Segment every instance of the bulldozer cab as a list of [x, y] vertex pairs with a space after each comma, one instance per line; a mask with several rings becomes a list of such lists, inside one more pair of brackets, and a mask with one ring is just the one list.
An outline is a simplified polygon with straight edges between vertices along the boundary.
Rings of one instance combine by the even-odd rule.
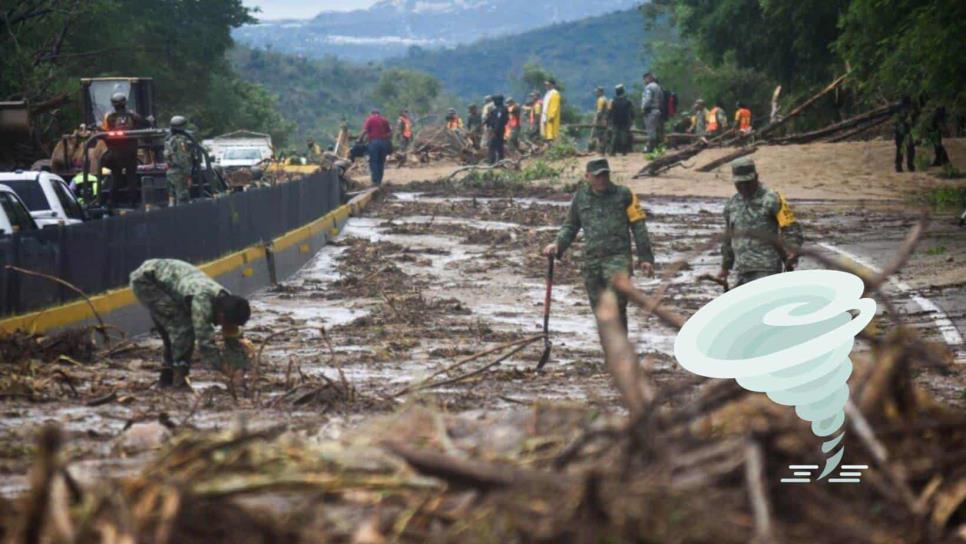
[[149, 78], [125, 77], [106, 77], [104, 78], [89, 78], [81, 79], [81, 101], [83, 117], [83, 122], [89, 126], [100, 126], [105, 116], [114, 110], [110, 98], [116, 93], [120, 92], [127, 96], [127, 109], [137, 113], [143, 117], [155, 116], [153, 96], [153, 80]]

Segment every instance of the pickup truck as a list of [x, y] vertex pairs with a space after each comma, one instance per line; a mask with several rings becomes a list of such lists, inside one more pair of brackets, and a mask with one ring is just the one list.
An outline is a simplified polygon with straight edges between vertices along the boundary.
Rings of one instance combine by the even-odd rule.
[[85, 220], [84, 211], [62, 178], [53, 173], [42, 171], [19, 171], [0, 173], [0, 185], [12, 190], [26, 206], [35, 222], [42, 228], [49, 225], [68, 225], [80, 223]]

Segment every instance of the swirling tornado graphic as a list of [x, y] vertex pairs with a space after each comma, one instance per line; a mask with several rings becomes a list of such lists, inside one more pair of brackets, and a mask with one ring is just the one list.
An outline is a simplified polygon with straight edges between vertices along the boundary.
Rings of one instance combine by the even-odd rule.
[[692, 373], [711, 378], [732, 378], [746, 390], [766, 393], [774, 403], [794, 407], [798, 417], [811, 423], [811, 430], [818, 437], [826, 439], [821, 448], [826, 457], [825, 467], [818, 479], [826, 478], [839, 464], [845, 453], [844, 438], [845, 407], [850, 394], [847, 382], [853, 368], [849, 357], [856, 336], [874, 317], [876, 306], [874, 300], [862, 297], [865, 286], [859, 277], [845, 272], [826, 270], [806, 270], [773, 275], [751, 282], [724, 294], [702, 308], [688, 320], [676, 338], [674, 350], [677, 361]]

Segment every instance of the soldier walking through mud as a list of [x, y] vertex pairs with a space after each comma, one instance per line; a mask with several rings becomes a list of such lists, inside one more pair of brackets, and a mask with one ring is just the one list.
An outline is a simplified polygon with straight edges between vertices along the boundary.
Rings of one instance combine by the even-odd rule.
[[[606, 158], [595, 158], [586, 164], [585, 183], [580, 184], [571, 202], [567, 218], [560, 230], [555, 242], [548, 245], [543, 249], [544, 256], [560, 258], [572, 244], [580, 230], [584, 231], [584, 261], [582, 274], [592, 309], [596, 310], [602, 291], [612, 289], [611, 280], [618, 273], [628, 274], [632, 273], [631, 232], [634, 237], [640, 268], [645, 274], [653, 275], [654, 258], [646, 226], [646, 217], [640, 206], [636, 195], [627, 187], [616, 185], [611, 182], [609, 165]], [[621, 322], [627, 332], [627, 299], [623, 295], [617, 294]]]
[[[721, 246], [722, 264], [717, 278], [725, 281], [733, 269], [738, 275], [737, 286], [771, 275], [794, 269], [798, 260], [798, 251], [803, 243], [802, 230], [787, 202], [781, 194], [760, 184], [754, 161], [746, 157], [731, 162], [732, 176], [737, 192], [727, 203], [724, 210], [725, 231]], [[780, 241], [784, 246], [784, 250], [775, 244]]]
[[187, 120], [182, 116], [173, 116], [170, 122], [170, 133], [164, 143], [164, 155], [167, 168], [166, 173], [169, 206], [185, 204], [190, 202], [190, 189], [192, 181], [191, 177], [194, 166], [192, 144], [185, 132], [187, 125]]
[[[248, 301], [227, 291], [223, 286], [189, 263], [173, 259], [152, 259], [146, 261], [130, 275], [130, 286], [140, 303], [147, 307], [164, 346], [163, 362], [159, 382], [160, 387], [184, 387], [189, 373], [195, 342], [202, 361], [217, 369], [245, 368], [249, 361], [245, 347], [241, 344], [239, 328], [250, 319], [250, 307]], [[226, 349], [220, 351], [214, 341], [215, 325], [221, 327]]]

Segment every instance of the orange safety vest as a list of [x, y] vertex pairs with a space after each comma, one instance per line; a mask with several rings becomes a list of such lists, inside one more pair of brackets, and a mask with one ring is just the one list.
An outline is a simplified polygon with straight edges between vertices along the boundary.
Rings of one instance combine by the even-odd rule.
[[447, 129], [456, 129], [463, 128], [463, 124], [461, 118], [458, 116], [448, 120], [447, 125]]
[[719, 126], [717, 114], [720, 108], [714, 106], [708, 113], [706, 119], [706, 130], [709, 132], [713, 132], [718, 130]]
[[402, 132], [402, 136], [406, 139], [410, 139], [413, 137], [412, 126], [412, 121], [408, 117], [400, 116], [399, 121], [403, 126]]
[[738, 110], [736, 116], [736, 120], [740, 131], [745, 132], [750, 131], [752, 127], [751, 122], [752, 118], [752, 114], [750, 110], [746, 108], [742, 108]]

